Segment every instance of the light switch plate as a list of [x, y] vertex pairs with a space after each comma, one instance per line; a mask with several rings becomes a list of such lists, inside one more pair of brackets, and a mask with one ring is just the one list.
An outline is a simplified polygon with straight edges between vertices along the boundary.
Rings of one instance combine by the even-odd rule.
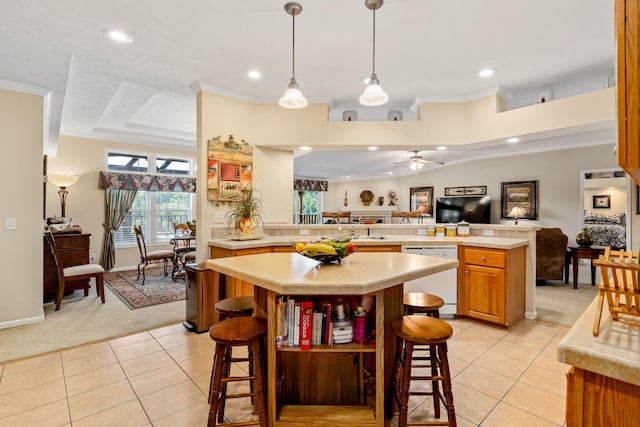
[[17, 228], [17, 223], [16, 218], [5, 218], [5, 230], [16, 230]]
[[427, 229], [418, 229], [417, 232], [418, 230], [418, 235], [427, 235]]
[[494, 236], [494, 230], [492, 229], [487, 229], [483, 230], [483, 236]]
[[220, 223], [224, 222], [224, 214], [222, 213], [215, 213], [214, 218], [214, 222], [216, 223]]
[[305, 235], [305, 236], [309, 235], [309, 230], [307, 229], [300, 229], [300, 235]]

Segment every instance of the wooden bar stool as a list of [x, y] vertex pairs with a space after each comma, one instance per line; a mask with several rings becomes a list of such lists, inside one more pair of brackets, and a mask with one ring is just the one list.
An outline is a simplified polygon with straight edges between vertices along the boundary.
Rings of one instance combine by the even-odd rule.
[[441, 298], [435, 295], [424, 293], [407, 293], [403, 295], [404, 310], [404, 314], [407, 315], [422, 313], [432, 317], [439, 318], [439, 310], [444, 304], [444, 300]]
[[[214, 306], [215, 311], [219, 314], [219, 323], [227, 318], [246, 317], [251, 317], [253, 314], [254, 300], [252, 296], [242, 296], [229, 298], [218, 301]], [[231, 348], [228, 349], [230, 362], [227, 367], [230, 369], [232, 363], [247, 362], [249, 375], [254, 375], [253, 356], [251, 345], [247, 346], [247, 357], [233, 357]], [[220, 412], [224, 416], [225, 401], [223, 400]], [[257, 413], [256, 401], [252, 398], [252, 402], [254, 405], [254, 413]], [[253, 393], [253, 383], [250, 383], [250, 389]], [[222, 423], [222, 418], [218, 421]], [[230, 373], [226, 372], [227, 377]]]
[[[262, 427], [267, 427], [264, 368], [262, 363], [263, 351], [263, 341], [267, 334], [267, 321], [263, 318], [249, 317], [245, 316], [226, 319], [213, 325], [209, 331], [210, 337], [216, 344], [209, 394], [210, 407], [208, 421], [208, 427], [215, 427], [217, 422], [221, 424], [224, 420], [224, 406], [226, 399], [248, 397], [252, 399], [253, 405], [257, 408], [258, 420], [234, 423], [233, 426], [245, 426], [258, 425]], [[234, 377], [230, 375], [232, 359], [231, 354], [231, 348], [240, 346], [250, 346], [252, 350], [253, 372], [246, 376], [238, 376]], [[251, 386], [250, 393], [227, 394], [227, 387], [229, 382], [249, 381]]]
[[227, 318], [253, 316], [254, 298], [251, 296], [244, 296], [242, 297], [237, 297], [224, 299], [217, 302], [214, 307], [216, 312], [219, 313], [219, 320], [221, 321]]
[[[395, 399], [400, 411], [398, 427], [437, 425], [447, 425], [451, 427], [456, 427], [456, 422], [447, 352], [447, 340], [451, 337], [453, 332], [451, 326], [442, 320], [430, 316], [410, 315], [391, 321], [391, 327], [396, 337], [396, 347], [394, 363], [395, 370], [389, 400]], [[425, 421], [414, 421], [408, 422], [408, 404], [410, 395], [433, 396], [434, 417], [439, 420]], [[431, 375], [412, 375], [412, 369], [413, 351], [416, 344], [428, 346], [430, 355], [429, 359], [430, 363], [427, 367], [431, 367]], [[411, 381], [431, 381], [431, 391], [410, 390]], [[440, 400], [445, 404], [448, 420], [440, 421]], [[388, 402], [390, 407], [392, 402]]]

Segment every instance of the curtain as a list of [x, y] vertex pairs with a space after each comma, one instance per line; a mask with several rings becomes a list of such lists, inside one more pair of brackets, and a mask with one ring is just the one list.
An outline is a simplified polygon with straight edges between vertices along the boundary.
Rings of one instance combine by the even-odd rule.
[[103, 225], [105, 231], [104, 235], [102, 252], [101, 257], [101, 264], [105, 270], [109, 270], [115, 265], [115, 247], [113, 237], [114, 232], [119, 228], [131, 207], [135, 198], [137, 190], [123, 190], [107, 188], [105, 192], [105, 221]]
[[305, 179], [294, 179], [294, 184], [293, 186], [294, 190], [303, 191], [328, 191], [328, 181], [315, 180]]
[[196, 178], [190, 177], [156, 175], [134, 174], [118, 172], [112, 172], [100, 171], [98, 187], [104, 189], [137, 190], [172, 192], [190, 192], [195, 193], [196, 189]]

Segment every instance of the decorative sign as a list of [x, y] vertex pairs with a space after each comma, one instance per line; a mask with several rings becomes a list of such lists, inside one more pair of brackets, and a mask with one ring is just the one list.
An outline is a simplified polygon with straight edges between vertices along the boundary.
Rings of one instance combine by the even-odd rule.
[[224, 141], [218, 136], [208, 141], [207, 186], [207, 199], [211, 201], [230, 201], [236, 199], [241, 188], [251, 187], [252, 183], [252, 147], [244, 139], [239, 142], [235, 141], [233, 135], [229, 135], [228, 139]]
[[471, 186], [469, 187], [453, 187], [445, 188], [445, 196], [478, 196], [487, 194], [487, 186]]

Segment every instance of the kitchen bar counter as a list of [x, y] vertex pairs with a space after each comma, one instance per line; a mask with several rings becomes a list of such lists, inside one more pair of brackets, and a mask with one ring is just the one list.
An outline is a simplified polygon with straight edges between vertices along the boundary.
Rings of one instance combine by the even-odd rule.
[[635, 326], [612, 320], [605, 301], [599, 333], [598, 337], [591, 335], [597, 306], [597, 297], [590, 305], [558, 345], [558, 360], [566, 364], [611, 378], [616, 379], [640, 386], [640, 319], [620, 315], [620, 318], [629, 319], [630, 324], [635, 322]]
[[[426, 236], [388, 235], [382, 239], [376, 238], [370, 238], [352, 239], [354, 245], [380, 246], [395, 245], [458, 245], [493, 248], [498, 249], [511, 249], [528, 245], [528, 240], [520, 238], [488, 237], [471, 236], [467, 237], [430, 237]], [[317, 236], [266, 236], [260, 239], [254, 240], [241, 240], [215, 239], [209, 240], [208, 245], [211, 247], [216, 247], [233, 250], [265, 247], [274, 246], [291, 246], [293, 242], [304, 241], [302, 242], [320, 240]]]
[[[335, 405], [345, 413], [340, 423], [352, 425], [384, 427], [385, 423], [385, 397], [390, 389], [393, 366], [394, 342], [389, 323], [403, 314], [402, 293], [402, 282], [457, 267], [458, 261], [454, 259], [437, 258], [404, 253], [355, 253], [343, 259], [341, 264], [323, 264], [295, 253], [264, 253], [206, 260], [206, 266], [212, 270], [221, 283], [232, 277], [255, 283], [254, 298], [254, 315], [268, 319], [267, 352], [267, 400], [268, 426], [307, 424], [310, 418], [316, 420], [323, 418], [327, 424], [335, 422]], [[284, 295], [296, 295], [305, 298], [320, 298], [369, 295], [375, 303], [375, 343], [361, 344], [352, 343], [329, 346], [314, 346], [311, 351], [302, 351], [298, 348], [276, 349], [276, 300]], [[362, 361], [364, 356], [373, 361], [375, 382], [373, 404], [345, 405], [342, 399], [331, 403], [307, 403], [303, 400], [290, 402], [320, 388], [330, 394], [331, 389], [354, 381], [352, 374], [319, 385], [314, 382], [306, 386], [314, 388], [284, 399], [286, 406], [278, 398], [278, 393], [293, 382], [303, 388], [304, 380], [321, 366], [327, 376], [335, 375], [339, 369], [331, 364], [342, 359], [345, 353], [352, 353]], [[295, 371], [283, 369], [284, 359], [294, 363]], [[354, 363], [349, 355], [349, 367]], [[354, 398], [352, 394], [343, 399]]]
[[598, 337], [591, 335], [597, 307], [597, 297], [559, 344], [557, 354], [558, 360], [571, 366], [567, 375], [566, 414], [566, 427], [624, 427], [637, 425], [640, 418], [640, 322], [635, 318], [620, 315], [620, 319], [628, 319], [632, 324], [612, 320], [605, 303]]

